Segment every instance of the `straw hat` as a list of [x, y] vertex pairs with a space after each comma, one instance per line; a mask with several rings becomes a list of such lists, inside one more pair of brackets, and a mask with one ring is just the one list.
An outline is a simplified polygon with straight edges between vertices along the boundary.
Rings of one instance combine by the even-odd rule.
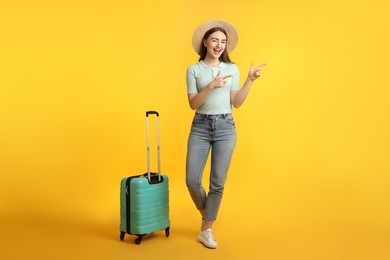
[[203, 38], [206, 32], [211, 29], [215, 27], [219, 27], [223, 28], [226, 32], [227, 36], [227, 44], [226, 48], [229, 54], [236, 47], [238, 39], [238, 35], [237, 31], [233, 25], [229, 22], [224, 20], [210, 20], [202, 24], [194, 31], [192, 39], [192, 44], [195, 51], [199, 54], [200, 54], [201, 48], [203, 44]]

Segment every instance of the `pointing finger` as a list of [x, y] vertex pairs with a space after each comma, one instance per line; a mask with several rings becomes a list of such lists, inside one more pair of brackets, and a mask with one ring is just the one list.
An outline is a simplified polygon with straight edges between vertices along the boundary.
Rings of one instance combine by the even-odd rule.
[[267, 65], [264, 63], [260, 65], [255, 68], [255, 71], [260, 71], [263, 67], [263, 66]]
[[232, 75], [225, 75], [227, 76], [223, 76], [222, 79], [226, 79], [232, 77]]

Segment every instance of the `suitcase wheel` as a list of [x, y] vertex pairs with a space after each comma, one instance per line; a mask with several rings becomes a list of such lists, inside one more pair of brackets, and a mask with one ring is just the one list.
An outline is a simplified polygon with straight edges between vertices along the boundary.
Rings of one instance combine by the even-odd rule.
[[170, 227], [167, 227], [165, 230], [166, 237], [169, 237], [170, 233]]
[[143, 235], [138, 235], [138, 237], [136, 240], [135, 238], [135, 242], [137, 245], [141, 244], [141, 240], [142, 242]]
[[125, 236], [125, 232], [121, 231], [120, 237], [121, 238], [119, 239], [123, 241]]

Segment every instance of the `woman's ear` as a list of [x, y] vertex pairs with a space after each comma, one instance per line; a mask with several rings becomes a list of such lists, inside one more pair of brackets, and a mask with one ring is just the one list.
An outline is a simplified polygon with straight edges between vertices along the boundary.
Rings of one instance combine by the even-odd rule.
[[206, 43], [206, 39], [203, 40], [203, 44], [206, 48], [207, 47]]

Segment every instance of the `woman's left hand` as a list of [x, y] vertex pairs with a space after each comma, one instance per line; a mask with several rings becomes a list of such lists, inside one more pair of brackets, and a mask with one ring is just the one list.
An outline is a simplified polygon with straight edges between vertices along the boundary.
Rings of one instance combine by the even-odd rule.
[[253, 60], [248, 74], [248, 77], [253, 81], [260, 77], [260, 75], [262, 67], [266, 65], [265, 63], [262, 64], [256, 67], [255, 68]]

